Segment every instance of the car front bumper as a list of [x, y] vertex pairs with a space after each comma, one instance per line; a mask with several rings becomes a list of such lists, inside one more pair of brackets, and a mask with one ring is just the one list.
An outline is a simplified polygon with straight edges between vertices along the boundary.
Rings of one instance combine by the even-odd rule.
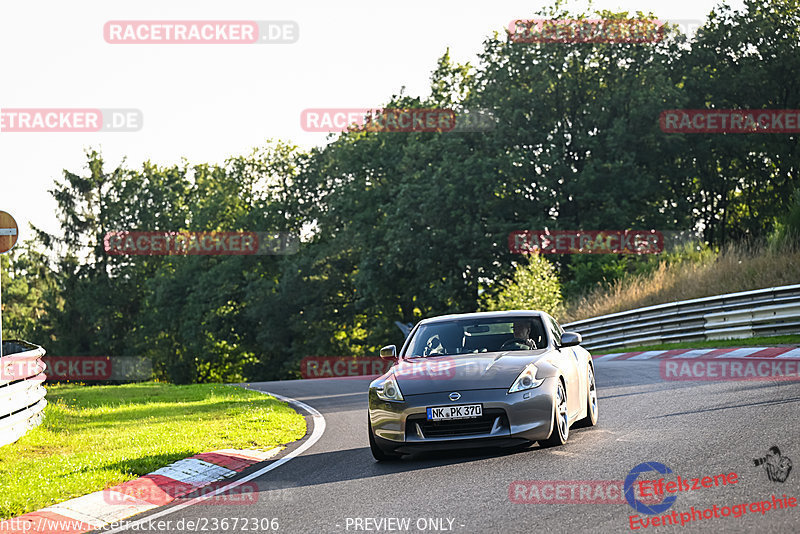
[[[551, 434], [557, 378], [547, 377], [539, 387], [509, 394], [506, 389], [460, 390], [461, 398], [454, 402], [449, 399], [450, 391], [406, 396], [404, 401], [385, 401], [377, 397], [374, 388], [369, 391], [369, 406], [370, 422], [378, 445], [388, 452], [408, 452], [414, 450], [424, 450], [493, 446], [512, 446], [547, 438]], [[484, 416], [477, 419], [464, 419], [441, 422], [431, 422], [426, 420], [426, 408], [464, 404], [482, 404]]]

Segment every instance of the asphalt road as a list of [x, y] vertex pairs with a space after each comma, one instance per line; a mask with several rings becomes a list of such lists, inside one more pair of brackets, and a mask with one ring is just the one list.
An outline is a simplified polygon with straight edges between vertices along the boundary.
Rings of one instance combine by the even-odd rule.
[[[642, 462], [660, 462], [673, 470], [666, 480], [737, 473], [736, 484], [681, 492], [666, 514], [714, 507], [727, 507], [785, 496], [800, 499], [800, 382], [665, 382], [659, 377], [658, 362], [597, 361], [596, 370], [600, 415], [598, 425], [590, 429], [573, 429], [565, 446], [551, 449], [530, 448], [508, 452], [480, 451], [418, 455], [390, 463], [375, 463], [369, 450], [366, 431], [366, 379], [328, 379], [255, 383], [248, 387], [295, 398], [320, 411], [326, 420], [322, 438], [303, 453], [253, 481], [258, 486], [257, 503], [226, 505], [203, 503], [185, 507], [165, 507], [131, 519], [154, 517], [171, 524], [143, 523], [128, 528], [132, 531], [186, 532], [190, 520], [197, 532], [271, 532], [267, 519], [273, 519], [278, 532], [296, 533], [359, 532], [631, 532], [629, 516], [656, 517], [637, 513], [628, 503], [592, 504], [517, 503], [510, 500], [509, 487], [516, 481], [624, 481], [630, 470]], [[800, 532], [800, 503], [795, 507], [760, 512], [751, 508], [737, 519], [734, 515], [700, 520], [681, 525], [640, 527], [638, 532]], [[770, 481], [764, 468], [755, 466], [752, 458], [764, 456], [771, 446], [778, 446], [782, 454], [798, 464], [784, 482]], [[307, 441], [314, 423], [309, 417], [309, 435], [282, 452], [284, 456]], [[243, 518], [258, 518], [258, 529], [252, 519], [243, 527]]]

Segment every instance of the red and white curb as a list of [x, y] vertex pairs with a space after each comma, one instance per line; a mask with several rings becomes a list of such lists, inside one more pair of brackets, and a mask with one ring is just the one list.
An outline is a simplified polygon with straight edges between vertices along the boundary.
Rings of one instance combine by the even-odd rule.
[[[305, 442], [284, 456], [250, 474], [233, 481], [220, 484], [222, 480], [232, 477], [254, 464], [270, 459], [282, 449], [274, 448], [267, 451], [226, 449], [197, 455], [181, 460], [142, 477], [49, 507], [0, 522], [0, 534], [79, 534], [112, 525], [112, 529], [105, 532], [110, 534], [136, 528], [142, 523], [204, 501], [242, 485], [280, 466], [306, 451], [322, 437], [326, 426], [325, 419], [319, 411], [301, 401], [268, 392], [245, 387], [251, 390], [269, 395], [309, 413], [313, 420], [313, 431]], [[132, 519], [119, 527], [113, 524], [133, 516], [173, 502], [179, 498], [211, 484], [216, 486], [205, 493], [150, 515], [145, 519]]]
[[645, 351], [593, 355], [593, 359], [605, 361], [618, 360], [631, 360], [635, 361], [642, 360], [685, 359], [711, 359], [720, 358], [724, 359], [739, 358], [777, 359], [800, 360], [800, 347], [743, 347], [741, 348], [704, 349], [680, 349]]
[[199, 454], [173, 463], [154, 472], [110, 488], [79, 497], [14, 518], [0, 522], [0, 533], [78, 533], [90, 531], [169, 503], [198, 489], [233, 476], [254, 464], [267, 460], [279, 452], [279, 447], [266, 451], [228, 449]]

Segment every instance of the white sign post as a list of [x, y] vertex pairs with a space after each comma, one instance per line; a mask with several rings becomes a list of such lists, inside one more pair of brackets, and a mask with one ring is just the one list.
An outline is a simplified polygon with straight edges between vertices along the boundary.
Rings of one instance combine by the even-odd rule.
[[[13, 217], [8, 212], [0, 211], [0, 254], [4, 254], [13, 248], [17, 241], [19, 232], [17, 224]], [[3, 354], [2, 337], [2, 277], [0, 273], [0, 358]]]

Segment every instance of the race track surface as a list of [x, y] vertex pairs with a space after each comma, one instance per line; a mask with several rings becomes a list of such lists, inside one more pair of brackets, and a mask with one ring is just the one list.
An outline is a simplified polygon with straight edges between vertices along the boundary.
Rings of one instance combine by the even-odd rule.
[[[243, 504], [221, 504], [207, 501], [183, 507], [167, 506], [130, 519], [125, 531], [196, 532], [273, 532], [266, 519], [273, 519], [278, 532], [299, 533], [358, 532], [632, 532], [629, 517], [650, 518], [717, 507], [720, 515], [723, 508], [758, 501], [772, 501], [772, 495], [799, 498], [800, 466], [791, 471], [784, 482], [769, 480], [765, 466], [754, 466], [754, 458], [764, 457], [771, 446], [778, 446], [783, 456], [800, 463], [798, 415], [800, 411], [800, 382], [781, 381], [675, 382], [661, 380], [657, 361], [596, 361], [600, 416], [597, 427], [571, 430], [568, 443], [560, 448], [540, 449], [537, 444], [523, 450], [501, 451], [486, 450], [418, 455], [390, 463], [375, 463], [369, 450], [366, 431], [366, 379], [326, 379], [254, 383], [248, 387], [289, 397], [306, 403], [323, 414], [326, 426], [321, 438], [303, 453], [251, 482], [257, 487], [256, 500]], [[654, 516], [638, 513], [621, 497], [611, 503], [567, 503], [571, 490], [578, 501], [582, 481], [616, 481], [619, 487], [633, 467], [644, 462], [659, 462], [674, 471], [665, 481], [737, 473], [737, 483], [677, 493], [677, 501], [666, 512]], [[639, 527], [637, 532], [800, 532], [800, 506], [760, 512], [758, 504], [737, 518], [734, 514], [687, 522], [683, 525]], [[519, 488], [515, 481], [563, 481], [557, 495], [556, 486], [541, 482], [537, 485], [552, 502], [512, 502], [511, 496], [530, 501], [529, 484]], [[310, 417], [307, 437], [284, 450], [281, 456], [285, 456], [308, 440], [314, 423]], [[245, 476], [265, 466], [261, 464], [240, 475]], [[647, 479], [660, 478], [651, 471]]]

